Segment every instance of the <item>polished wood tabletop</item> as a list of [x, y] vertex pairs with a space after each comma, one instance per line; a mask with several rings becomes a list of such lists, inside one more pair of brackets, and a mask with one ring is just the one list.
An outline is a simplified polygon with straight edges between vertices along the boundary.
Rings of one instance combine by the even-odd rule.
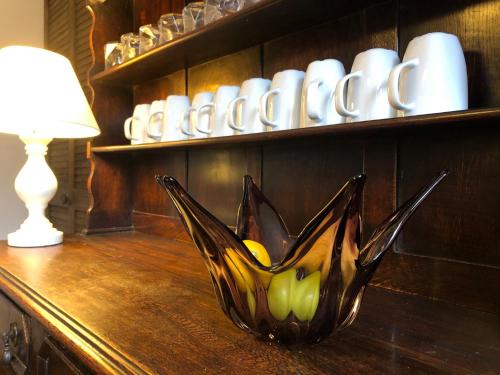
[[26, 249], [8, 247], [3, 241], [0, 245], [0, 289], [42, 323], [53, 336], [61, 342], [96, 373], [124, 373], [196, 374], [203, 373], [301, 374], [412, 373], [494, 374], [500, 372], [500, 317], [414, 296], [397, 293], [374, 287], [369, 288], [356, 322], [346, 330], [316, 345], [286, 347], [279, 344], [261, 341], [235, 327], [223, 314], [216, 301], [207, 271], [193, 244], [137, 233], [128, 232], [115, 234], [66, 237], [64, 244], [51, 247]]

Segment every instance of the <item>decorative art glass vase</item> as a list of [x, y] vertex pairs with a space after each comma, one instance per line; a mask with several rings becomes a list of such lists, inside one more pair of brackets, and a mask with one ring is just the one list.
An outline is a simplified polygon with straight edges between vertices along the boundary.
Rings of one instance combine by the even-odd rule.
[[446, 175], [448, 171], [443, 171], [430, 183], [385, 220], [374, 232], [364, 247], [360, 248], [360, 232], [361, 222], [360, 211], [365, 175], [353, 176], [320, 212], [310, 221], [296, 238], [290, 235], [283, 220], [270, 202], [254, 183], [250, 176], [245, 176], [243, 196], [238, 214], [236, 234], [192, 198], [173, 177], [157, 176], [157, 180], [166, 190], [173, 201], [189, 234], [199, 250], [210, 273], [218, 301], [223, 311], [239, 328], [259, 336], [286, 342], [316, 342], [350, 325], [357, 315], [366, 286], [383, 257], [405, 223], [418, 206]]

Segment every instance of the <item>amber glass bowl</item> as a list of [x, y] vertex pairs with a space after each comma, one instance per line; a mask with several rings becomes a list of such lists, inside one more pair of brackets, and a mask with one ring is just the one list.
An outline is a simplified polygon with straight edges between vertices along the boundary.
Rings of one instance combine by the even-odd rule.
[[360, 248], [360, 209], [365, 175], [353, 176], [320, 212], [309, 222], [297, 237], [291, 236], [278, 212], [254, 183], [250, 176], [245, 176], [243, 196], [238, 214], [236, 234], [191, 197], [173, 177], [157, 176], [157, 180], [166, 190], [173, 201], [188, 232], [201, 254], [210, 274], [218, 301], [223, 311], [239, 328], [259, 336], [284, 342], [316, 342], [350, 325], [358, 313], [366, 286], [386, 251], [395, 239], [404, 224], [419, 205], [447, 174], [444, 170], [428, 185], [387, 218], [374, 232], [364, 247]]

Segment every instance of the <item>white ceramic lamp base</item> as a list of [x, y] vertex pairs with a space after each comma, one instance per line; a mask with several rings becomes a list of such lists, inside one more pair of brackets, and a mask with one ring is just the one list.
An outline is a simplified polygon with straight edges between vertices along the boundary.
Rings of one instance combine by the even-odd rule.
[[50, 221], [46, 218], [45, 213], [48, 203], [54, 196], [57, 190], [57, 179], [45, 160], [45, 156], [47, 152], [47, 146], [52, 139], [46, 139], [31, 137], [20, 137], [26, 146], [25, 148], [28, 159], [17, 176], [15, 182], [15, 189], [17, 194], [25, 204], [28, 211], [28, 217], [17, 231], [12, 233], [8, 234], [7, 241], [9, 246], [22, 247], [35, 247], [48, 246], [58, 244], [63, 241], [63, 233], [54, 228]]

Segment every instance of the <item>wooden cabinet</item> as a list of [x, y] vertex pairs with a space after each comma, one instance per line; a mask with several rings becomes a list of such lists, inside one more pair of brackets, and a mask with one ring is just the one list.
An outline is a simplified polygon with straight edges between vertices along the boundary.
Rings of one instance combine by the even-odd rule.
[[357, 319], [349, 328], [315, 345], [285, 346], [260, 340], [236, 327], [220, 309], [203, 259], [193, 244], [135, 232], [87, 236], [67, 236], [63, 244], [49, 248], [21, 249], [9, 248], [4, 241], [0, 241], [0, 289], [30, 316], [32, 331], [32, 347], [29, 374], [171, 374], [235, 374], [239, 373], [266, 374], [444, 374], [494, 374], [500, 367], [500, 318], [495, 315], [417, 296], [394, 292], [372, 286], [368, 287]]
[[[450, 0], [441, 1], [379, 0], [302, 1], [298, 0], [262, 0], [258, 4], [114, 68], [103, 71], [103, 44], [156, 19], [163, 13], [182, 10], [183, 0], [88, 0], [95, 28], [91, 38], [96, 62], [90, 77], [95, 97], [93, 108], [102, 131], [90, 147], [91, 173], [88, 185], [92, 200], [86, 219], [86, 236], [69, 237], [45, 258], [43, 250], [18, 255], [0, 243], [0, 288], [28, 313], [29, 317], [7, 299], [0, 301], [1, 330], [8, 330], [12, 322], [29, 325], [26, 350], [17, 349], [19, 357], [27, 361], [27, 374], [103, 373], [234, 372], [360, 372], [401, 373], [411, 370], [422, 373], [487, 373], [499, 367], [500, 248], [495, 245], [500, 226], [498, 203], [500, 184], [500, 76], [498, 60], [500, 10], [496, 1]], [[192, 195], [230, 227], [235, 225], [243, 174], [250, 174], [279, 211], [294, 235], [350, 176], [362, 172], [368, 175], [363, 204], [365, 240], [371, 230], [434, 174], [446, 167], [452, 173], [413, 218], [371, 282], [383, 288], [368, 288], [366, 305], [352, 330], [321, 344], [296, 351], [262, 343], [231, 326], [218, 309], [203, 263], [188, 240], [171, 202], [154, 180], [155, 173], [175, 176]], [[258, 76], [269, 78], [286, 68], [304, 69], [315, 59], [338, 58], [348, 71], [356, 54], [373, 46], [395, 49], [402, 56], [410, 39], [430, 31], [447, 31], [458, 35], [464, 48], [468, 67], [470, 108], [466, 111], [241, 136], [130, 146], [122, 134], [123, 123], [137, 104], [176, 94], [189, 95]]]
[[74, 359], [71, 354], [65, 352], [59, 347], [58, 343], [49, 336], [46, 336], [36, 355], [35, 366], [35, 373], [38, 375], [79, 375], [89, 371], [88, 370], [84, 370], [81, 364]]
[[1, 362], [6, 373], [11, 373], [21, 375], [28, 373], [29, 362], [32, 348], [31, 335], [31, 321], [30, 317], [17, 307], [15, 304], [2, 294], [0, 294], [0, 330], [2, 353]]
[[[95, 92], [94, 110], [102, 131], [92, 144], [92, 175], [89, 185], [93, 200], [87, 222], [87, 233], [133, 230], [186, 239], [174, 207], [154, 180], [155, 173], [173, 175], [199, 201], [227, 225], [235, 226], [243, 174], [250, 174], [282, 215], [295, 235], [350, 176], [362, 172], [368, 176], [363, 202], [364, 238], [370, 237], [371, 230], [424, 183], [442, 169], [449, 169], [451, 174], [415, 215], [371, 282], [383, 287], [443, 300], [486, 311], [500, 313], [500, 247], [494, 246], [500, 227], [500, 212], [497, 201], [500, 191], [500, 127], [500, 78], [496, 51], [500, 44], [498, 29], [500, 10], [496, 1], [455, 0], [414, 2], [410, 0], [360, 1], [337, 1], [263, 0], [256, 5], [162, 46], [119, 66], [103, 71], [102, 44], [157, 18], [163, 13], [182, 10], [184, 1], [109, 0], [100, 4], [91, 4], [96, 20], [93, 40], [96, 62], [91, 79]], [[238, 136], [130, 146], [123, 135], [123, 122], [132, 112], [134, 105], [176, 94], [192, 96], [198, 91], [211, 90], [222, 84], [238, 85], [247, 78], [258, 76], [270, 78], [278, 71], [289, 68], [305, 70], [310, 61], [337, 57], [349, 71], [355, 54], [373, 47], [396, 49], [401, 58], [411, 38], [432, 31], [449, 32], [458, 35], [465, 52], [469, 82], [470, 109], [466, 111]]]
[[1, 357], [0, 374], [13, 375], [70, 375], [83, 374], [83, 366], [72, 354], [68, 353], [47, 333], [45, 328], [36, 320], [26, 313], [2, 293], [0, 293], [0, 332], [2, 339], [0, 351]]

